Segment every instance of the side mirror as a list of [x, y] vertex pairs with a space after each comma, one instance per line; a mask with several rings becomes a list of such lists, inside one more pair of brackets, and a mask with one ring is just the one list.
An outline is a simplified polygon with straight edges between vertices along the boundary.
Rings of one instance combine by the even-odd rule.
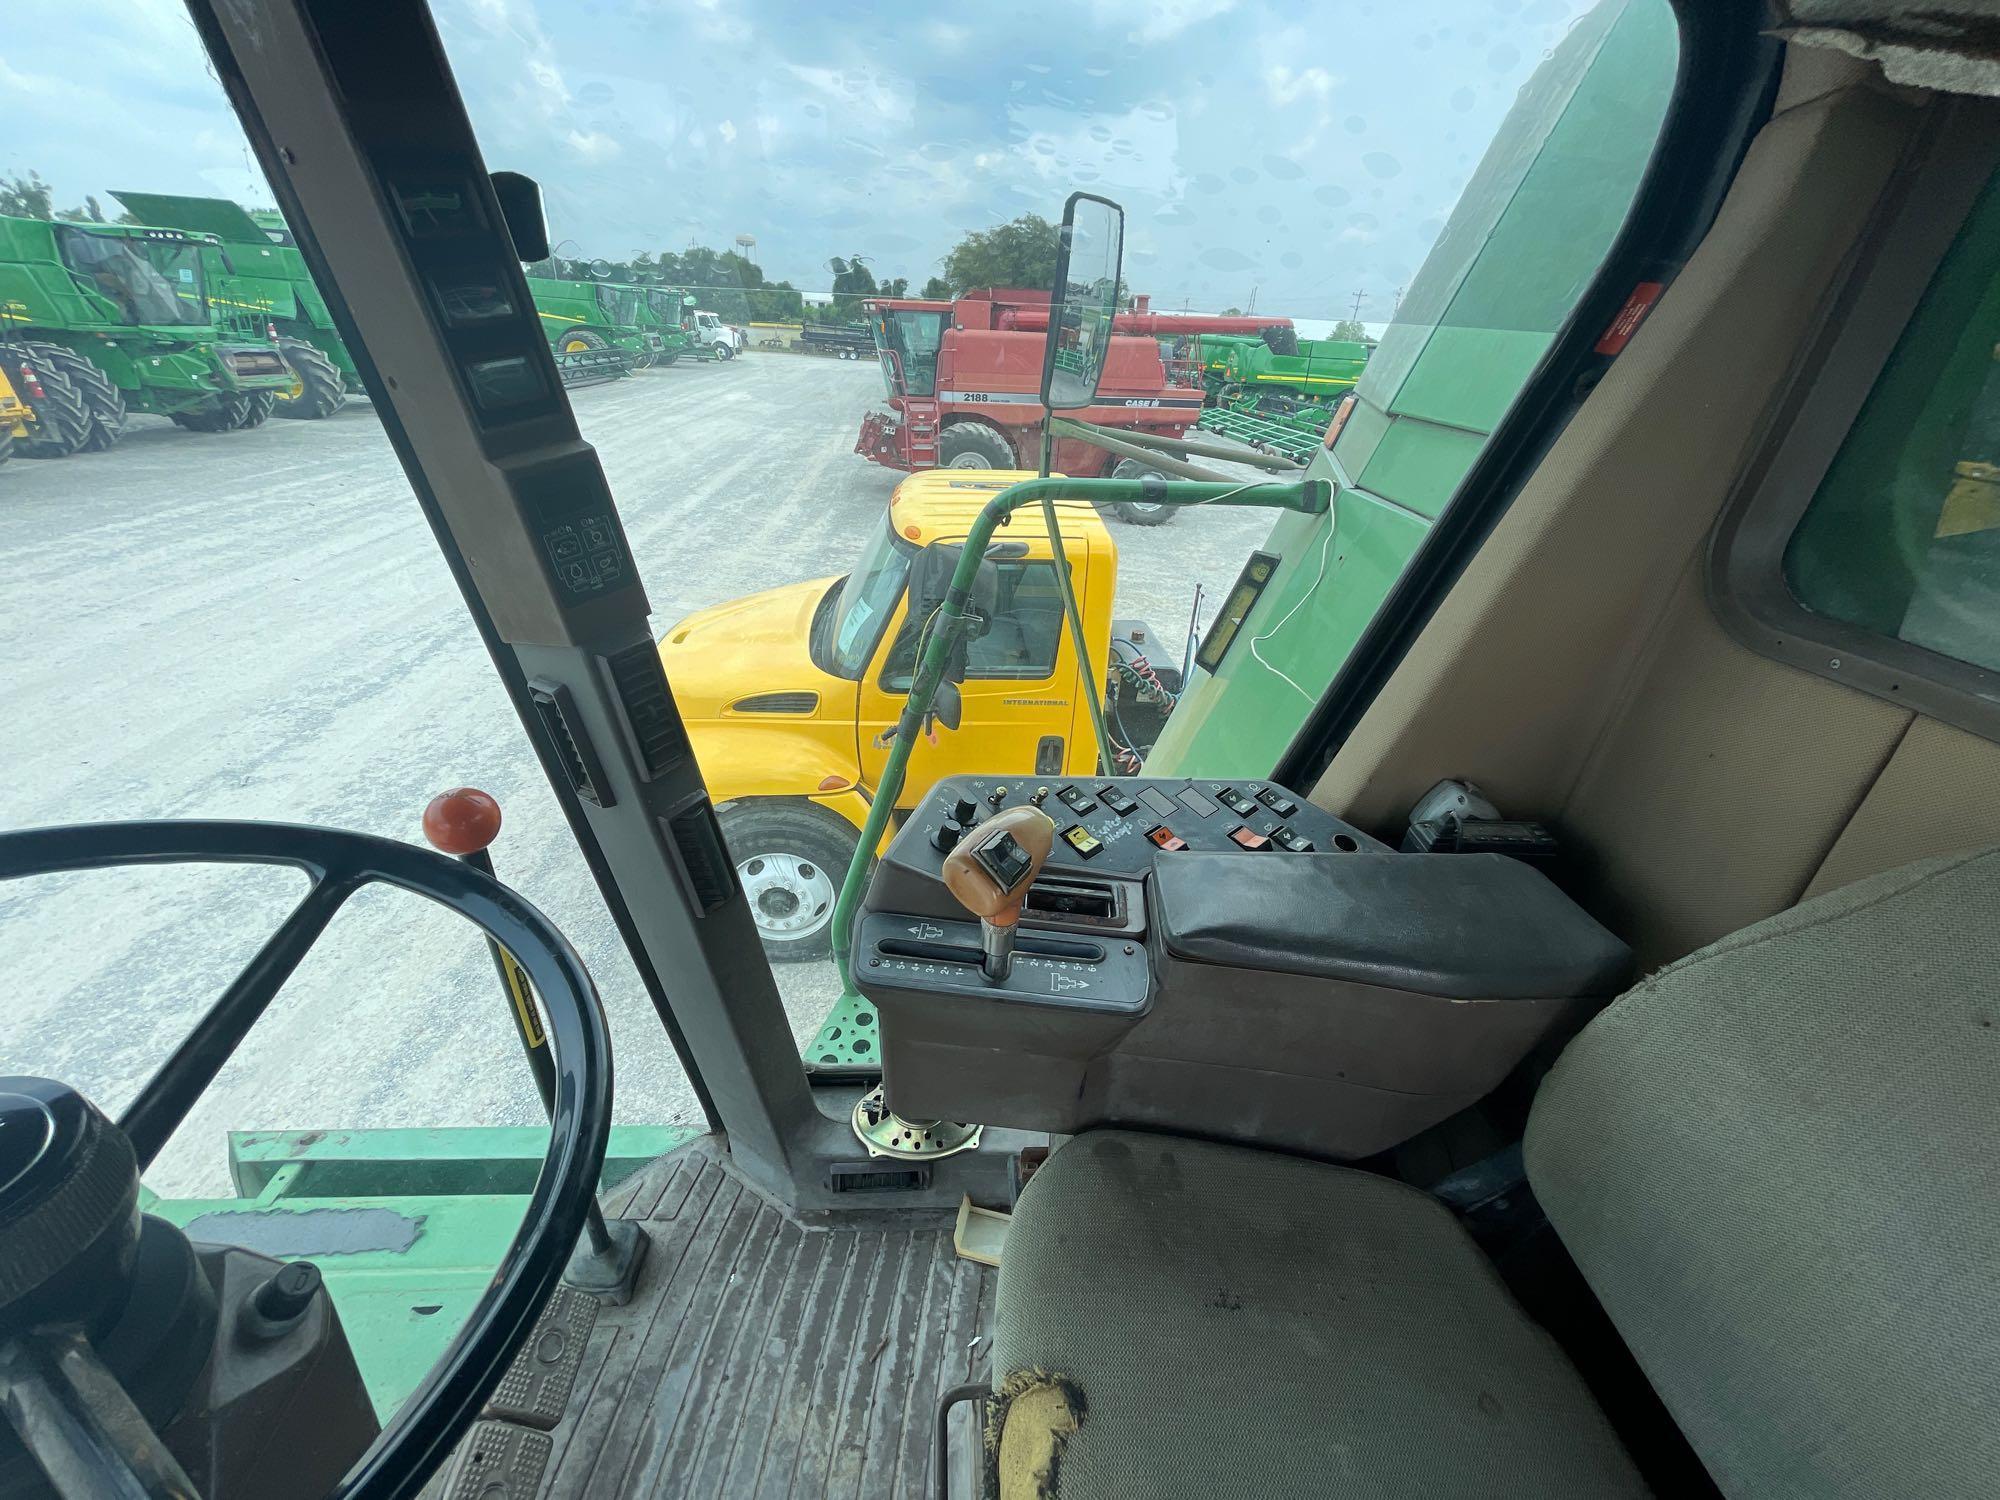
[[536, 262], [548, 259], [551, 255], [540, 186], [534, 179], [518, 173], [502, 171], [491, 173], [491, 184], [517, 257], [524, 262]]
[[1118, 301], [1122, 263], [1123, 210], [1117, 204], [1095, 195], [1080, 192], [1069, 195], [1063, 215], [1042, 375], [1042, 405], [1050, 411], [1074, 409], [1092, 405], [1104, 372]]

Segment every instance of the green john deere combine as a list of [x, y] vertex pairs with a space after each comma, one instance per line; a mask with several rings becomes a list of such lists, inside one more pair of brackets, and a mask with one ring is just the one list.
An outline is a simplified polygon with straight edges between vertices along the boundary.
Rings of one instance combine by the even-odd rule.
[[527, 282], [539, 318], [557, 357], [558, 366], [567, 384], [580, 374], [618, 374], [676, 360], [686, 344], [675, 323], [670, 329], [652, 306], [651, 295], [654, 289], [606, 281], [584, 281], [529, 276]]
[[357, 370], [286, 224], [276, 212], [248, 211], [230, 200], [115, 190], [112, 195], [142, 221], [214, 236], [221, 243], [203, 252], [211, 307], [223, 323], [266, 339], [273, 333], [292, 378], [289, 388], [278, 392], [272, 414], [300, 420], [328, 416], [342, 408], [348, 395], [362, 390]]
[[171, 228], [65, 223], [0, 216], [0, 352], [12, 381], [39, 389], [37, 430], [21, 448], [29, 456], [60, 456], [112, 447], [121, 435], [128, 410], [163, 415], [190, 431], [219, 432], [259, 425], [292, 379], [276, 348], [231, 324], [220, 326], [209, 299], [206, 262], [222, 253], [215, 238]]

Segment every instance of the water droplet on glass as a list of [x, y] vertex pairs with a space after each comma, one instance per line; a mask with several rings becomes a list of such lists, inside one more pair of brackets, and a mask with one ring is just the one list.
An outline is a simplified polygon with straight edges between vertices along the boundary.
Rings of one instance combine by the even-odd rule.
[[1199, 257], [1201, 263], [1214, 269], [1226, 272], [1236, 272], [1254, 269], [1257, 264], [1254, 260], [1238, 251], [1227, 247], [1216, 247], [1202, 252]]
[[1216, 194], [1225, 190], [1226, 185], [1221, 178], [1211, 173], [1200, 173], [1191, 179], [1190, 184], [1196, 191], [1209, 194]]
[[1367, 128], [1367, 121], [1359, 115], [1349, 115], [1344, 122], [1344, 127], [1351, 134], [1363, 134]]
[[1262, 159], [1262, 165], [1265, 173], [1274, 179], [1284, 181], [1296, 180], [1304, 175], [1304, 168], [1291, 159], [1267, 154]]
[[1229, 175], [1232, 180], [1239, 184], [1246, 185], [1254, 184], [1258, 179], [1258, 173], [1254, 170], [1240, 165], [1231, 169]]
[[1302, 266], [1305, 258], [1297, 251], [1288, 251], [1280, 256], [1280, 263], [1283, 268], [1295, 270]]
[[1450, 100], [1450, 105], [1453, 110], [1460, 113], [1468, 112], [1473, 108], [1476, 101], [1476, 96], [1473, 90], [1467, 87], [1460, 87], [1452, 93]]
[[1266, 204], [1260, 207], [1257, 212], [1257, 217], [1260, 222], [1274, 225], [1280, 223], [1283, 218], [1283, 212], [1276, 205]]
[[1368, 152], [1361, 157], [1361, 165], [1373, 176], [1380, 179], [1387, 179], [1399, 175], [1402, 169], [1401, 163], [1391, 154], [1384, 152]]
[[1351, 201], [1351, 192], [1335, 184], [1326, 184], [1315, 189], [1313, 195], [1316, 200], [1329, 207], [1340, 207]]
[[1503, 43], [1494, 47], [1488, 55], [1487, 61], [1490, 68], [1498, 72], [1506, 72], [1511, 70], [1520, 62], [1520, 52], [1511, 44]]

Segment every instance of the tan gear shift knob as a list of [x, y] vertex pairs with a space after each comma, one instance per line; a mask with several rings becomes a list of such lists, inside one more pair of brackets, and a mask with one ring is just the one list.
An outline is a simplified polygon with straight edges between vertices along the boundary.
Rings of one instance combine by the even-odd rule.
[[966, 909], [981, 919], [984, 944], [983, 972], [991, 982], [1004, 981], [1010, 972], [1014, 936], [1025, 896], [1052, 850], [1056, 827], [1046, 814], [1031, 806], [1018, 806], [997, 814], [967, 834], [946, 858], [942, 874], [948, 888]]
[[943, 878], [950, 892], [973, 914], [995, 925], [1010, 926], [1018, 921], [1022, 900], [1052, 850], [1056, 825], [1036, 807], [1022, 805], [997, 813], [964, 837], [943, 863]]

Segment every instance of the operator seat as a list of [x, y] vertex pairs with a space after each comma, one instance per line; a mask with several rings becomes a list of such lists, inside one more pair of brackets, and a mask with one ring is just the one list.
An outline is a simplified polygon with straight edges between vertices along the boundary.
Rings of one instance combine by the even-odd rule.
[[[1653, 975], [1597, 1017], [1569, 1045], [1536, 1095], [1525, 1144], [1529, 1176], [1553, 1226], [1668, 1410], [1724, 1494], [1765, 1497], [1992, 1496], [2000, 1489], [2000, 991], [2000, 849], [1927, 861], [1828, 894], [1728, 937]], [[1060, 1147], [1022, 1193], [1000, 1267], [986, 1484], [1005, 1500], [1642, 1495], [1646, 1487], [1582, 1380], [1553, 1340], [1523, 1312], [1451, 1213], [1428, 1195], [1382, 1176], [1257, 1150], [1105, 1129]]]

